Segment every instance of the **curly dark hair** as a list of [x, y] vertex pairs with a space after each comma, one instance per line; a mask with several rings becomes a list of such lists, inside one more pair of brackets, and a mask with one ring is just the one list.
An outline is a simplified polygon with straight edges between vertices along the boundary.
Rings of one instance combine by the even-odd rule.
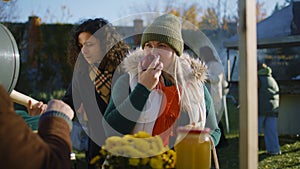
[[78, 38], [79, 34], [83, 32], [88, 32], [99, 40], [100, 40], [101, 50], [101, 55], [105, 54], [99, 66], [99, 68], [104, 70], [113, 69], [112, 71], [114, 71], [124, 58], [129, 51], [129, 47], [122, 40], [120, 36], [113, 26], [106, 20], [101, 18], [97, 18], [95, 19], [89, 19], [84, 21], [80, 24], [74, 27], [71, 38], [69, 42], [68, 49], [68, 56], [69, 62], [73, 68], [77, 60], [76, 68], [77, 66], [81, 69], [88, 66], [88, 64], [82, 56], [81, 49], [79, 45]]

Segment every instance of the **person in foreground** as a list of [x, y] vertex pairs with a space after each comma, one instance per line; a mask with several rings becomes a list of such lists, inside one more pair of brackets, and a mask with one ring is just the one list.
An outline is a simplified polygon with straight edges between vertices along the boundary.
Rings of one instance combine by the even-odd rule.
[[260, 133], [262, 128], [264, 128], [264, 137], [266, 148], [267, 154], [272, 155], [277, 155], [281, 154], [278, 135], [277, 128], [277, 124], [279, 108], [279, 87], [277, 83], [273, 77], [272, 76], [272, 69], [265, 64], [262, 64], [261, 68], [258, 71], [258, 132]]
[[187, 125], [203, 128], [207, 127], [211, 129], [211, 136], [215, 145], [219, 144], [220, 130], [217, 123], [211, 97], [204, 83], [206, 76], [206, 66], [202, 63], [193, 59], [187, 54], [183, 54], [183, 49], [184, 45], [181, 33], [181, 24], [179, 19], [175, 16], [171, 14], [165, 14], [156, 18], [152, 24], [146, 28], [142, 35], [141, 46], [142, 49], [137, 49], [127, 56], [124, 60], [124, 67], [127, 73], [119, 78], [113, 88], [111, 98], [108, 106], [105, 112], [103, 122], [107, 136], [126, 134], [132, 134], [142, 130], [147, 132], [154, 136], [158, 135], [162, 138], [165, 145], [173, 145], [177, 127]]
[[70, 132], [72, 127], [71, 119], [74, 117], [74, 113], [68, 105], [58, 100], [51, 100], [48, 104], [46, 112], [41, 115], [39, 122], [39, 128], [37, 134], [32, 131], [21, 117], [16, 114], [13, 107], [13, 103], [3, 86], [0, 84], [0, 124], [1, 122], [0, 130], [0, 160], [1, 168], [20, 169], [28, 168], [29, 169], [71, 169], [71, 162], [70, 158], [71, 150]]

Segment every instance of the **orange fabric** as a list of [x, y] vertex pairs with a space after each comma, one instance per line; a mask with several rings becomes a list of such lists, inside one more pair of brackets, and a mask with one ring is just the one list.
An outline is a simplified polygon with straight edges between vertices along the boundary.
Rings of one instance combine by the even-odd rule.
[[162, 138], [165, 146], [169, 143], [169, 137], [173, 135], [174, 127], [176, 121], [179, 116], [180, 111], [179, 98], [178, 93], [176, 89], [176, 86], [166, 86], [161, 83], [160, 82], [159, 86], [164, 93], [163, 101], [160, 109], [160, 113], [158, 118], [155, 123], [153, 131], [153, 136], [158, 135]]

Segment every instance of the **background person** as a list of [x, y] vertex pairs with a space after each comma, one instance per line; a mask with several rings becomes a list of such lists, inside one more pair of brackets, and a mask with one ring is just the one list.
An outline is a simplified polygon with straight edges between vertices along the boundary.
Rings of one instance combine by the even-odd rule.
[[279, 89], [278, 85], [276, 81], [272, 76], [272, 69], [265, 64], [262, 64], [261, 68], [258, 71], [258, 130], [259, 134], [264, 128], [264, 137], [267, 154], [272, 155], [277, 155], [281, 154], [278, 135], [277, 129], [277, 125], [279, 108]]

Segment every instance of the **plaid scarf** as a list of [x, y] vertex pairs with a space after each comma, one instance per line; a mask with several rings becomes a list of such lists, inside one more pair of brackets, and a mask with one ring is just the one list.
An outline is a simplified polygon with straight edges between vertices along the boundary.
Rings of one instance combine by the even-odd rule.
[[95, 86], [95, 88], [97, 92], [104, 101], [107, 105], [108, 104], [110, 96], [111, 89], [112, 73], [106, 70], [102, 70], [98, 69], [99, 68], [94, 65], [91, 65], [90, 67], [90, 71], [89, 75]]

